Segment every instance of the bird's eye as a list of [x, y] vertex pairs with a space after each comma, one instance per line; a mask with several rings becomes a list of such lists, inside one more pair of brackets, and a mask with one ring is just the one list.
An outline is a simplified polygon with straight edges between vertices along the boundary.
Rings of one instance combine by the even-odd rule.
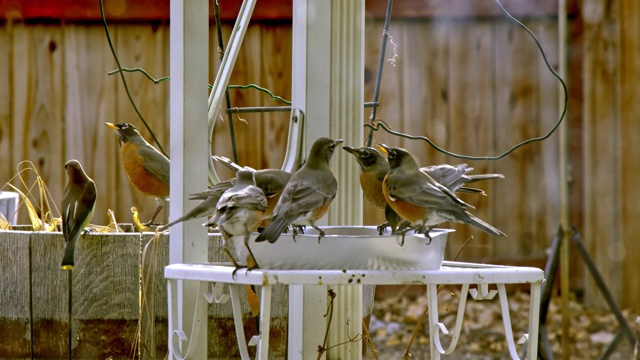
[[332, 152], [333, 151], [335, 150], [335, 146], [337, 146], [333, 143], [332, 143], [329, 148]]
[[396, 157], [396, 153], [395, 151], [391, 151], [389, 154], [389, 158], [394, 158]]
[[362, 158], [366, 158], [370, 156], [370, 153], [368, 151], [364, 151], [366, 152], [363, 152], [361, 156]]

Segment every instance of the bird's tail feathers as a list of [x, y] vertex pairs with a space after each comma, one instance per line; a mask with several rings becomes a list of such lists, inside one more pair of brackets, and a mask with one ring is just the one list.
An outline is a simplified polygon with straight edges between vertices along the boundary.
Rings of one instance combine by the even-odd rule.
[[76, 240], [78, 239], [75, 239], [70, 241], [66, 243], [65, 251], [61, 266], [63, 270], [72, 270], [74, 266], [74, 255]]
[[470, 180], [467, 182], [472, 182], [490, 179], [500, 178], [504, 178], [504, 174], [475, 174], [473, 175], [466, 175]]
[[276, 216], [278, 217], [273, 218], [271, 222], [258, 236], [255, 241], [258, 242], [268, 241], [272, 243], [276, 242], [277, 240], [290, 223], [286, 218], [281, 216]]
[[465, 214], [468, 216], [467, 223], [480, 229], [492, 235], [496, 236], [500, 236], [507, 237], [503, 232], [482, 220], [469, 213], [465, 211]]

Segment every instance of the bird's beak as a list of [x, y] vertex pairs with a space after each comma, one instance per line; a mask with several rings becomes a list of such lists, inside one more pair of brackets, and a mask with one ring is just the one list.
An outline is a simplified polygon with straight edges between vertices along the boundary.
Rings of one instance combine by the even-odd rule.
[[388, 155], [389, 153], [390, 148], [384, 144], [379, 144], [378, 147], [383, 153], [384, 155]]
[[117, 126], [109, 122], [105, 122], [104, 124], [108, 127], [114, 130], [118, 129], [117, 128]]
[[357, 149], [354, 148], [349, 146], [343, 146], [342, 148], [346, 151], [354, 155], [358, 154], [357, 153]]
[[338, 139], [334, 140], [335, 145], [339, 145], [343, 143], [343, 139]]

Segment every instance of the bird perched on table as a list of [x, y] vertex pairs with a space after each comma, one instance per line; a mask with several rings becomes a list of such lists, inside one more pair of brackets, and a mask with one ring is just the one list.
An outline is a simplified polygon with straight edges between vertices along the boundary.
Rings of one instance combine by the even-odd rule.
[[[263, 169], [254, 171], [256, 186], [262, 190], [267, 199], [267, 208], [263, 214], [262, 224], [268, 223], [272, 216], [273, 210], [284, 188], [291, 177], [291, 174], [285, 171], [274, 169]], [[181, 222], [201, 217], [210, 216], [214, 214], [218, 201], [224, 192], [236, 184], [236, 178], [224, 181], [211, 187], [203, 192], [191, 194], [190, 200], [204, 200], [183, 216], [161, 227], [162, 230]], [[232, 168], [236, 173], [242, 168], [228, 159], [224, 158], [238, 168]]]
[[[261, 169], [255, 171], [255, 177], [256, 185], [264, 192], [268, 202], [268, 207], [265, 213], [262, 225], [266, 226], [272, 217], [274, 208], [278, 202], [283, 191], [292, 176], [289, 172], [278, 169]], [[223, 165], [231, 170], [235, 173], [242, 168], [226, 157], [218, 156], [211, 157], [218, 163]]]
[[[355, 156], [361, 168], [360, 179], [361, 188], [366, 199], [376, 207], [381, 209], [385, 209], [385, 216], [388, 222], [378, 227], [381, 235], [386, 226], [390, 226], [394, 233], [401, 219], [389, 205], [382, 191], [382, 185], [384, 178], [389, 170], [389, 164], [385, 156], [373, 147], [364, 147], [356, 148], [345, 146], [343, 149]], [[464, 192], [480, 194], [485, 194], [483, 190], [464, 186], [465, 184], [481, 180], [496, 178], [504, 178], [503, 174], [490, 174], [466, 175], [474, 169], [465, 164], [456, 165], [440, 164], [420, 168], [420, 170], [430, 176], [436, 181], [444, 186], [453, 192]]]
[[74, 253], [77, 240], [91, 220], [94, 212], [97, 193], [94, 181], [88, 177], [81, 165], [77, 160], [69, 160], [65, 165], [65, 169], [67, 173], [68, 181], [65, 188], [62, 204], [62, 223], [63, 235], [66, 243], [64, 257], [62, 261], [62, 269], [68, 270], [72, 270], [74, 266]]
[[145, 225], [151, 225], [166, 202], [169, 195], [170, 185], [170, 160], [156, 149], [143, 138], [134, 126], [128, 123], [113, 124], [106, 121], [105, 125], [114, 130], [120, 145], [122, 163], [126, 174], [129, 180], [134, 187], [146, 196], [154, 197], [158, 201], [158, 206], [150, 220]]
[[[271, 222], [256, 239], [256, 242], [267, 241], [272, 243], [276, 241], [284, 230], [291, 224], [298, 226], [309, 225], [318, 231], [319, 235], [318, 240], [325, 234], [314, 223], [325, 215], [336, 195], [338, 183], [329, 165], [330, 160], [336, 147], [342, 143], [342, 139], [334, 140], [322, 137], [315, 141], [311, 148], [307, 161], [299, 170], [294, 173], [284, 190], [274, 210], [274, 215]], [[294, 237], [296, 232], [294, 226]]]
[[[237, 171], [235, 185], [224, 192], [217, 203], [216, 210], [212, 218], [203, 225], [208, 226], [217, 225], [221, 232], [226, 242], [230, 241], [231, 236], [244, 236], [244, 243], [251, 257], [247, 262], [253, 261], [254, 268], [259, 266], [248, 244], [250, 234], [257, 229], [261, 222], [265, 211], [267, 207], [267, 200], [262, 190], [256, 186], [254, 175], [254, 171], [248, 170]], [[237, 269], [241, 267], [233, 259], [225, 246], [224, 250], [231, 259]]]
[[469, 213], [467, 210], [474, 208], [460, 199], [451, 191], [421, 170], [409, 152], [401, 148], [390, 148], [385, 145], [379, 145], [387, 154], [390, 169], [383, 182], [382, 190], [388, 203], [399, 215], [410, 223], [412, 228], [427, 235], [432, 228], [445, 221], [452, 221], [469, 224], [495, 236], [506, 236], [503, 232]]

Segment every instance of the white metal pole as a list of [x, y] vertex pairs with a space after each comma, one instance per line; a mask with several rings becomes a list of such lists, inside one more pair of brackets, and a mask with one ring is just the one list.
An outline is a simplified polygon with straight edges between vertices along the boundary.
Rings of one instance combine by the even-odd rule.
[[[170, 217], [174, 219], [187, 212], [193, 206], [187, 200], [189, 194], [198, 189], [206, 189], [208, 172], [207, 165], [209, 155], [207, 133], [208, 24], [208, 0], [170, 0], [170, 74], [171, 78], [170, 97], [170, 150], [171, 158]], [[186, 352], [186, 347], [190, 346], [189, 352], [195, 358], [207, 358], [207, 311], [201, 311], [199, 318], [195, 318], [195, 306], [207, 308], [204, 297], [198, 298], [198, 283], [180, 281], [178, 284], [178, 328], [183, 329], [188, 340], [182, 344], [181, 354]], [[184, 222], [171, 227], [169, 263], [194, 263], [207, 261], [208, 240], [205, 228], [194, 222]]]
[[[346, 145], [360, 146], [363, 142], [364, 64], [364, 0], [343, 0], [337, 1], [315, 0], [294, 0], [293, 8], [292, 108], [301, 110], [305, 117], [304, 150], [308, 150], [315, 139], [321, 136], [344, 139]], [[326, 328], [325, 314], [328, 302], [326, 286], [290, 286], [289, 337], [289, 355], [291, 359], [316, 357], [318, 346], [322, 344]], [[362, 333], [362, 286], [331, 286], [337, 295], [334, 304], [334, 310], [327, 346], [347, 342], [327, 352], [327, 358], [361, 359], [362, 342], [348, 342], [349, 337]], [[362, 201], [357, 164], [339, 149], [331, 161], [339, 185], [338, 194], [323, 225], [362, 225]]]

